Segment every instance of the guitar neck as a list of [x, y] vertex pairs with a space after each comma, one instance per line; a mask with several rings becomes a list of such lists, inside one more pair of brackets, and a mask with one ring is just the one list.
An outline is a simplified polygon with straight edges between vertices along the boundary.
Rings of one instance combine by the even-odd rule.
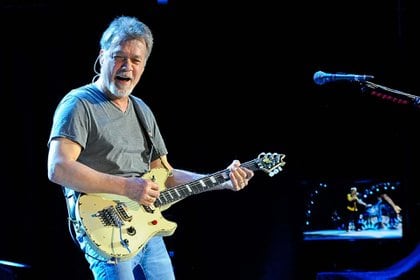
[[[160, 196], [159, 196], [154, 205], [158, 207], [173, 203], [192, 195], [201, 193], [212, 189], [227, 181], [231, 180], [229, 176], [230, 171], [229, 169], [225, 169], [196, 180], [175, 187], [169, 188], [161, 192]], [[259, 169], [256, 159], [244, 163], [240, 165], [254, 171]]]

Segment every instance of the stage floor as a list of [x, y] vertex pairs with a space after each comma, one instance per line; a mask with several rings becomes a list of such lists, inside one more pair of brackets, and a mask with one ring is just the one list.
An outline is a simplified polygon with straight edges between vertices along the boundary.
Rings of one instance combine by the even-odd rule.
[[330, 230], [308, 231], [304, 232], [304, 240], [337, 240], [360, 239], [393, 239], [402, 238], [402, 228], [395, 229], [367, 229], [359, 231], [355, 231], [337, 230]]

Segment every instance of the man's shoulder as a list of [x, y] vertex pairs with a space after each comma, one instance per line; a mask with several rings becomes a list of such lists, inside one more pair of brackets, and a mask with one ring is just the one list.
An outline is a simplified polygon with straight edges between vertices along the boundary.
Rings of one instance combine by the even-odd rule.
[[69, 93], [71, 95], [76, 95], [81, 97], [86, 96], [92, 93], [96, 93], [101, 92], [92, 84], [87, 84], [80, 86], [71, 90]]
[[130, 95], [130, 99], [134, 102], [142, 106], [147, 106], [145, 101], [139, 97], [134, 95]]
[[80, 101], [84, 103], [86, 102], [91, 103], [96, 103], [102, 101], [106, 98], [104, 94], [95, 86], [92, 84], [87, 84], [82, 86], [75, 88], [68, 92], [68, 93], [65, 98], [66, 100], [70, 99], [76, 101], [74, 102]]
[[139, 97], [132, 95], [130, 95], [130, 98], [136, 106], [137, 104], [143, 112], [151, 111], [150, 107], [146, 103], [144, 100]]

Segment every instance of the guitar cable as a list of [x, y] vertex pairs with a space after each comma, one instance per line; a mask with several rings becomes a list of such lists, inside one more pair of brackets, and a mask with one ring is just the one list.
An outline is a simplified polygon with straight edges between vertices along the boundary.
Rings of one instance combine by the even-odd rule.
[[[73, 217], [72, 213], [74, 213], [70, 204], [73, 204], [73, 210], [76, 203], [75, 195], [76, 197], [76, 193], [74, 190], [68, 191], [72, 194], [67, 194], [65, 187], [61, 187], [66, 201], [66, 205], [68, 214], [67, 221], [68, 230], [71, 238], [76, 247], [87, 256], [92, 258], [96, 260], [111, 263], [117, 263], [117, 261], [114, 257], [108, 260], [101, 259], [92, 255], [88, 253], [83, 249], [81, 247], [77, 237], [76, 237], [79, 233], [79, 238], [83, 238], [87, 235], [80, 226], [77, 220]], [[120, 231], [121, 233], [121, 226]]]

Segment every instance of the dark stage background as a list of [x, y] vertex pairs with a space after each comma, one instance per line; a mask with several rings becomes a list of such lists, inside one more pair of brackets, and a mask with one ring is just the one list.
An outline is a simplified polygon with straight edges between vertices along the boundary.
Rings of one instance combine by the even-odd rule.
[[[47, 140], [54, 110], [61, 97], [71, 89], [91, 81], [101, 33], [115, 16], [123, 14], [137, 16], [150, 26], [155, 36], [155, 46], [143, 77], [135, 93], [149, 104], [155, 113], [170, 152], [168, 157], [175, 167], [209, 173], [223, 169], [236, 157], [244, 162], [257, 157], [260, 152], [284, 153], [287, 164], [282, 172], [271, 178], [261, 171], [246, 190], [238, 193], [225, 191], [208, 193], [188, 198], [164, 212], [167, 218], [179, 224], [175, 234], [166, 238], [179, 279], [315, 279], [315, 272], [327, 269], [380, 269], [392, 264], [409, 253], [418, 240], [418, 179], [419, 154], [417, 130], [420, 118], [420, 109], [413, 104], [403, 105], [364, 93], [357, 83], [332, 83], [321, 86], [314, 84], [312, 77], [317, 70], [333, 73], [339, 72], [375, 75], [375, 83], [415, 95], [420, 95], [418, 80], [418, 17], [411, 2], [403, 0], [379, 1], [325, 1], [285, 3], [265, 1], [242, 2], [220, 1], [188, 1], [170, 0], [166, 5], [149, 0], [110, 3], [85, 1], [3, 1], [0, 7], [2, 43], [0, 49], [2, 74], [1, 91], [5, 105], [2, 111], [3, 145], [2, 221], [0, 259], [29, 265], [31, 268], [13, 268], [20, 279], [91, 279], [90, 273], [81, 253], [72, 242], [67, 227], [65, 202], [59, 187], [49, 182], [46, 173]], [[323, 180], [347, 181], [360, 179], [401, 180], [404, 184], [405, 237], [399, 241], [360, 243], [306, 243], [302, 242], [303, 196], [307, 182]]]

